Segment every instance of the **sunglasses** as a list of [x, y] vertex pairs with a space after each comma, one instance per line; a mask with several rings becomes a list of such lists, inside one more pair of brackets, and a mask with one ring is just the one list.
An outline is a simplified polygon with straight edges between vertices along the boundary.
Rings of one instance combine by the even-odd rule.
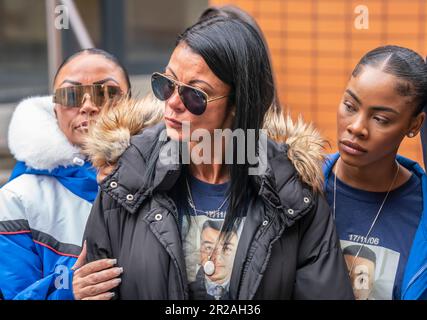
[[154, 94], [159, 100], [164, 101], [168, 100], [172, 96], [175, 91], [175, 88], [178, 88], [178, 93], [182, 102], [188, 111], [195, 115], [200, 115], [204, 113], [206, 109], [207, 103], [213, 101], [227, 97], [229, 95], [217, 96], [219, 97], [209, 98], [205, 92], [198, 88], [187, 85], [176, 80], [170, 78], [160, 73], [156, 72], [152, 74], [151, 79], [152, 90]]
[[123, 94], [120, 87], [116, 86], [101, 84], [96, 84], [92, 85], [82, 85], [66, 87], [60, 88], [55, 91], [53, 98], [53, 102], [67, 107], [74, 108], [79, 108], [84, 102], [84, 100], [88, 95], [95, 106], [101, 106], [105, 105], [108, 101], [112, 99], [121, 97]]

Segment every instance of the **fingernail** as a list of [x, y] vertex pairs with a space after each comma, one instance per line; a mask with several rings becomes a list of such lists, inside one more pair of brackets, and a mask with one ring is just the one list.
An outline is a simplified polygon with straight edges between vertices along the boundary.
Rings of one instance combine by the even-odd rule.
[[111, 265], [116, 265], [117, 263], [117, 259], [110, 259], [109, 262]]
[[121, 268], [118, 268], [118, 273], [121, 274], [123, 273], [123, 267], [119, 267]]
[[121, 278], [116, 278], [118, 279], [114, 279], [113, 281], [115, 285], [117, 285], [121, 283]]
[[109, 296], [112, 297], [116, 296], [115, 295], [115, 293], [113, 292], [109, 292]]

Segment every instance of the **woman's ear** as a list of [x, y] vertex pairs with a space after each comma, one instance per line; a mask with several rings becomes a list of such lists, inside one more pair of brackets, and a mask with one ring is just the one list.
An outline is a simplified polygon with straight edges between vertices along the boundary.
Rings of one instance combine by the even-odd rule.
[[236, 113], [236, 109], [235, 105], [233, 105], [228, 108], [230, 108], [227, 114], [222, 127], [223, 129], [228, 128], [232, 128], [233, 124], [235, 120]]
[[421, 129], [422, 125], [425, 120], [426, 114], [425, 112], [421, 112], [411, 120], [411, 124], [407, 133], [407, 136], [411, 138], [416, 136]]

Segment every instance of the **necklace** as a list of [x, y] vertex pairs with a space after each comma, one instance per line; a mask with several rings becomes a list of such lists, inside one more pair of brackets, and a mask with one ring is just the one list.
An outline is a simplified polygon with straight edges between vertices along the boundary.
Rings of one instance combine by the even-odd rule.
[[[220, 211], [227, 201], [230, 196], [229, 194], [216, 210], [206, 212], [202, 210], [198, 210], [195, 205], [193, 200], [190, 187], [186, 177], [186, 183], [188, 196], [187, 198], [189, 206], [194, 210], [194, 216], [192, 215], [194, 223], [201, 233], [203, 233], [199, 226], [197, 222], [195, 217], [198, 216], [198, 211], [206, 215], [208, 214], [214, 213], [214, 216], [219, 217]], [[225, 216], [221, 225], [220, 232], [215, 242], [214, 248], [208, 256], [208, 260], [203, 264], [203, 270], [206, 275], [210, 276], [215, 273], [215, 263], [211, 260], [213, 252], [215, 253], [222, 233], [225, 219]]]
[[[352, 261], [351, 267], [350, 267], [349, 271], [349, 275], [351, 275], [355, 262], [364, 246], [379, 216], [392, 188], [394, 185], [398, 176], [400, 169], [400, 165], [396, 160], [397, 168], [397, 169], [393, 179], [384, 198], [378, 211], [365, 237], [365, 242], [363, 242]], [[339, 158], [336, 164], [336, 170], [334, 180], [333, 190], [334, 194], [333, 201], [333, 217], [335, 221], [336, 213], [336, 183], [338, 172], [339, 166], [339, 162]]]
[[208, 216], [209, 218], [213, 218], [217, 219], [220, 218], [221, 210], [222, 208], [228, 200], [230, 196], [231, 195], [228, 195], [217, 209], [213, 210], [206, 211], [198, 209], [196, 207], [194, 203], [188, 181], [186, 178], [186, 182], [188, 194], [187, 200], [189, 205], [193, 210], [194, 211], [196, 216], [200, 215], [200, 214]]

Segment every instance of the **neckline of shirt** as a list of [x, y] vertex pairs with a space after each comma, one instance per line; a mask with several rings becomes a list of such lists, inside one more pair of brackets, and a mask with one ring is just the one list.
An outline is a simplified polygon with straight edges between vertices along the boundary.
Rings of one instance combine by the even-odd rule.
[[[337, 192], [346, 196], [353, 199], [370, 203], [377, 203], [383, 201], [384, 198], [387, 192], [378, 192], [368, 191], [361, 189], [356, 188], [349, 185], [344, 182], [337, 177], [336, 182], [336, 188]], [[388, 203], [397, 193], [401, 197], [405, 196], [410, 193], [414, 191], [414, 189], [418, 187], [420, 183], [420, 179], [413, 173], [412, 173], [410, 178], [403, 184], [390, 192]], [[328, 191], [333, 192], [333, 187], [335, 175], [332, 171], [329, 177]]]

